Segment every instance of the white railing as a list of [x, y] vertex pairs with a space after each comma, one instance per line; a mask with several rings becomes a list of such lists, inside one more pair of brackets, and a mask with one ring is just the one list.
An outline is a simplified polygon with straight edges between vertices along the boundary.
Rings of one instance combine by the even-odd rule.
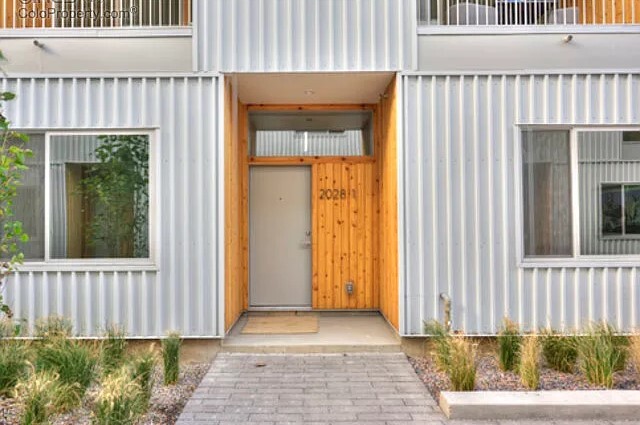
[[420, 25], [484, 26], [553, 25], [625, 25], [640, 24], [640, 0], [418, 0], [419, 21]]
[[39, 28], [129, 28], [152, 27], [181, 27], [191, 25], [191, 0], [0, 0], [0, 28], [10, 29]]

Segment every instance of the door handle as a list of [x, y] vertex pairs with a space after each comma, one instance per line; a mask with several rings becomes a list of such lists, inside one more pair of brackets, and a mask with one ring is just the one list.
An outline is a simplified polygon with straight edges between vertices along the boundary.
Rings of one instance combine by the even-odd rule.
[[304, 248], [308, 248], [312, 246], [311, 235], [311, 231], [307, 231], [306, 233], [305, 231], [305, 239], [301, 242], [301, 246]]

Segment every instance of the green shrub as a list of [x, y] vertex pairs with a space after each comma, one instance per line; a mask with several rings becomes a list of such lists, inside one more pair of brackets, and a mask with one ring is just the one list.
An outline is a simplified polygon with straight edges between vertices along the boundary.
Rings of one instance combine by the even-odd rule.
[[431, 335], [435, 346], [435, 358], [438, 369], [444, 372], [448, 371], [450, 359], [450, 348], [452, 336], [440, 322], [433, 320], [424, 324], [425, 333]]
[[19, 341], [5, 341], [0, 344], [0, 395], [10, 396], [19, 380], [26, 378], [28, 371], [29, 348], [26, 343]]
[[79, 399], [83, 397], [87, 389], [93, 382], [96, 376], [98, 362], [94, 347], [84, 342], [59, 338], [46, 341], [37, 347], [36, 368], [39, 371], [49, 371], [57, 374], [61, 383], [73, 386]]
[[46, 340], [60, 338], [69, 338], [72, 334], [72, 324], [70, 320], [63, 317], [56, 316], [52, 316], [37, 320], [34, 329], [35, 336]]
[[13, 320], [5, 317], [0, 319], [0, 339], [12, 338], [20, 336], [23, 334], [24, 327], [24, 323], [20, 322], [16, 322]]
[[127, 344], [125, 337], [126, 335], [123, 329], [115, 325], [107, 328], [101, 344], [100, 356], [102, 369], [103, 373], [108, 374], [119, 368], [124, 364]]
[[608, 327], [599, 325], [592, 328], [583, 336], [577, 337], [577, 344], [579, 359], [579, 365], [581, 370], [585, 375], [588, 381], [595, 385], [612, 388], [613, 384], [613, 374], [620, 363], [621, 353], [620, 347], [617, 347]]
[[543, 357], [550, 368], [565, 373], [571, 373], [574, 371], [578, 356], [576, 337], [559, 335], [551, 331], [545, 331], [541, 340]]
[[131, 373], [131, 378], [138, 383], [144, 397], [145, 405], [147, 405], [151, 397], [154, 382], [153, 379], [153, 374], [157, 360], [153, 347], [147, 351], [134, 356], [130, 363]]
[[93, 407], [92, 423], [99, 425], [131, 425], [135, 424], [137, 420], [145, 411], [146, 407], [145, 397], [137, 380], [132, 380], [129, 371], [124, 367], [105, 377]]
[[476, 354], [476, 350], [473, 344], [467, 339], [461, 337], [451, 338], [450, 347], [450, 356], [448, 374], [452, 384], [453, 391], [473, 391], [475, 386], [476, 372], [476, 365], [475, 360]]
[[618, 354], [618, 359], [614, 366], [614, 371], [620, 371], [625, 369], [625, 368], [629, 353], [629, 338], [623, 335], [618, 334], [617, 330], [613, 326], [606, 323], [605, 321], [596, 325], [595, 328], [596, 332], [601, 334], [604, 338], [609, 339], [614, 349]]
[[499, 357], [500, 367], [505, 371], [514, 371], [519, 364], [520, 350], [522, 339], [518, 325], [507, 318], [505, 318], [503, 322], [503, 326], [499, 333], [497, 338], [499, 347]]
[[57, 374], [50, 372], [38, 372], [32, 374], [25, 380], [19, 382], [16, 387], [15, 394], [22, 407], [20, 421], [20, 425], [29, 425], [44, 424], [49, 422], [49, 418], [55, 413], [61, 412], [79, 404], [76, 392], [72, 386], [59, 383]]
[[524, 337], [521, 349], [519, 372], [521, 381], [528, 389], [535, 390], [538, 388], [540, 380], [540, 371], [539, 367], [540, 351], [540, 345], [537, 336], [529, 336], [525, 338]]
[[171, 385], [177, 383], [179, 376], [179, 364], [181, 340], [180, 335], [176, 333], [170, 333], [167, 338], [162, 340], [163, 370], [164, 368], [164, 385]]

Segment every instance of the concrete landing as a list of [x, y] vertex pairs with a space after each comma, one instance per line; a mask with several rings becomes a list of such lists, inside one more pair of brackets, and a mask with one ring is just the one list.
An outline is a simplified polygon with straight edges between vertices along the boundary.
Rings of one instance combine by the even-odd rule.
[[472, 392], [442, 392], [440, 396], [440, 407], [447, 417], [451, 419], [514, 420], [533, 419], [574, 420], [638, 420], [638, 415], [640, 411], [640, 391], [607, 390], [609, 391], [556, 391], [510, 392], [484, 391]]
[[223, 352], [261, 353], [317, 353], [374, 352], [378, 353], [401, 352], [400, 340], [395, 331], [378, 313], [344, 313], [321, 312], [317, 313], [319, 320], [319, 329], [317, 333], [292, 334], [241, 334], [242, 329], [248, 320], [245, 314], [232, 329], [227, 337], [223, 340], [221, 348]]

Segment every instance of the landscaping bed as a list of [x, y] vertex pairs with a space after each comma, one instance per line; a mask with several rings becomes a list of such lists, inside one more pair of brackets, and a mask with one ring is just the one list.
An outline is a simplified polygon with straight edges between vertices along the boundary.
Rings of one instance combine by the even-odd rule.
[[32, 425], [47, 424], [137, 425], [142, 424], [174, 424], [186, 404], [208, 370], [209, 364], [180, 364], [182, 338], [176, 333], [170, 333], [157, 344], [141, 347], [129, 344], [124, 330], [114, 325], [107, 327], [100, 340], [80, 340], [72, 337], [72, 328], [68, 319], [53, 317], [38, 321], [33, 331], [34, 339], [20, 339], [18, 330], [25, 331], [6, 321], [0, 331], [0, 367], [0, 424]]
[[[519, 374], [512, 371], [502, 371], [495, 355], [488, 353], [482, 353], [477, 356], [476, 382], [474, 387], [476, 391], [531, 391], [522, 384]], [[542, 365], [540, 372], [540, 384], [538, 390], [594, 390], [605, 389], [603, 387], [590, 384], [581, 372], [565, 373], [559, 372]], [[435, 361], [431, 356], [409, 358], [410, 363], [435, 400], [438, 402], [440, 391], [451, 391], [451, 383], [448, 375], [437, 368]], [[627, 365], [625, 369], [614, 374], [614, 389], [635, 390], [640, 390], [640, 374], [636, 372], [633, 366]]]
[[[138, 424], [143, 425], [175, 424], [186, 403], [210, 367], [210, 363], [196, 363], [182, 366], [178, 383], [171, 386], [164, 386], [162, 368], [158, 365], [154, 371], [154, 383], [149, 409], [145, 415], [139, 420]], [[90, 389], [82, 406], [70, 412], [58, 415], [52, 419], [52, 425], [91, 424], [91, 411], [90, 404], [98, 388], [95, 386]], [[13, 425], [19, 423], [20, 408], [16, 399], [0, 397], [0, 424]]]

